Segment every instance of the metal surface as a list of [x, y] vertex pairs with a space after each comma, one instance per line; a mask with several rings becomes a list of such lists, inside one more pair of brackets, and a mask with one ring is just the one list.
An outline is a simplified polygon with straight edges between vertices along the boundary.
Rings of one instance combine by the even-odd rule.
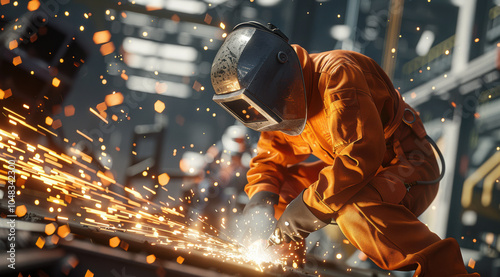
[[[180, 249], [166, 245], [154, 244], [155, 239], [125, 232], [115, 232], [93, 228], [85, 227], [75, 223], [70, 223], [71, 234], [65, 238], [59, 238], [57, 243], [52, 242], [55, 235], [47, 236], [43, 231], [48, 223], [52, 222], [36, 216], [30, 215], [32, 222], [26, 222], [17, 218], [17, 232], [24, 232], [28, 247], [16, 250], [16, 270], [8, 268], [7, 254], [0, 255], [0, 276], [16, 276], [20, 273], [24, 276], [86, 276], [87, 272], [91, 272], [95, 276], [126, 276], [130, 277], [149, 276], [201, 276], [205, 277], [216, 276], [318, 276], [384, 276], [388, 273], [374, 270], [353, 268], [331, 261], [321, 261], [311, 256], [306, 256], [306, 263], [304, 268], [279, 267], [269, 268], [259, 271], [247, 264], [223, 260], [209, 256], [196, 250]], [[107, 245], [112, 237], [120, 238], [120, 245], [114, 248]], [[40, 250], [32, 243], [41, 237], [45, 237], [45, 243]], [[3, 219], [0, 223], [0, 230], [8, 228]], [[153, 263], [149, 258], [154, 255]]]

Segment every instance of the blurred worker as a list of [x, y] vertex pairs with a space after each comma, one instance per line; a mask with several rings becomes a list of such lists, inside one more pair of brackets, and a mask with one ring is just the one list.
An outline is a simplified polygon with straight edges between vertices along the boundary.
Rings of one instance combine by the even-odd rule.
[[203, 158], [204, 162], [200, 171], [202, 178], [193, 197], [190, 216], [203, 218], [204, 222], [218, 228], [221, 224], [225, 228], [232, 217], [242, 210], [248, 199], [244, 191], [244, 187], [246, 183], [246, 174], [251, 156], [249, 143], [248, 130], [245, 126], [240, 124], [230, 126], [226, 129], [220, 141], [210, 147]]
[[[271, 233], [270, 241], [277, 244], [303, 240], [308, 234], [333, 222], [337, 224], [351, 243], [384, 269], [416, 270], [415, 276], [477, 276], [466, 272], [458, 243], [452, 238], [442, 240], [417, 218], [430, 204], [437, 193], [440, 176], [437, 162], [422, 123], [416, 112], [404, 102], [383, 70], [371, 59], [361, 54], [349, 51], [337, 50], [310, 55], [301, 46], [289, 44], [286, 36], [272, 24], [265, 26], [256, 22], [246, 22], [236, 26], [228, 36], [218, 52], [212, 65], [211, 80], [216, 93], [212, 99], [248, 127], [261, 132], [257, 155], [252, 159], [247, 176], [248, 182], [245, 189], [250, 198], [245, 210], [248, 221], [240, 227], [252, 237], [258, 232], [264, 239]], [[304, 162], [312, 154], [321, 160], [310, 164]], [[269, 219], [260, 223], [253, 222], [265, 213]], [[275, 228], [272, 223], [273, 216], [278, 220]]]

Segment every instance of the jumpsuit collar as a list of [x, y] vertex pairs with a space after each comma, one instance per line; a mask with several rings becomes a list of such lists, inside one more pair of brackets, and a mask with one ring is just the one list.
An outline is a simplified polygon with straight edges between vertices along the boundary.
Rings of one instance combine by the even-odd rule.
[[306, 107], [307, 111], [306, 118], [308, 119], [310, 115], [310, 106], [312, 97], [313, 85], [313, 73], [312, 62], [310, 57], [308, 53], [305, 49], [298, 45], [292, 45], [298, 56], [302, 69], [303, 78], [304, 82], [306, 97], [306, 102], [307, 100]]

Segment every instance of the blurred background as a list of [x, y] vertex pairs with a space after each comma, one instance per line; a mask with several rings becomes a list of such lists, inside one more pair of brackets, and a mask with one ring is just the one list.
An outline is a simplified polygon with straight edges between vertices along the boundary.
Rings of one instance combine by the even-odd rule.
[[[440, 237], [454, 237], [460, 242], [468, 269], [489, 276], [500, 276], [500, 72], [500, 0], [191, 0], [0, 0], [0, 100], [3, 115], [13, 114], [38, 130], [34, 132], [18, 121], [4, 120], [1, 129], [18, 134], [20, 139], [86, 161], [99, 178], [122, 186], [111, 185], [105, 189], [128, 197], [140, 193], [143, 199], [176, 209], [192, 222], [203, 216], [210, 225], [231, 228], [231, 216], [238, 215], [247, 200], [242, 192], [249, 160], [255, 152], [258, 134], [236, 124], [233, 118], [211, 100], [214, 92], [210, 82], [211, 62], [227, 34], [237, 23], [253, 20], [278, 26], [290, 39], [312, 53], [338, 49], [354, 50], [369, 56], [382, 66], [406, 100], [420, 113], [429, 134], [439, 145], [445, 157], [447, 169], [438, 197], [421, 218]], [[358, 271], [359, 277], [388, 273], [378, 271], [348, 244], [333, 226], [309, 240], [322, 243], [309, 248], [309, 253], [331, 262], [344, 273], [350, 268], [365, 268], [371, 271]], [[29, 198], [18, 200], [42, 218], [55, 215], [45, 207], [29, 208], [36, 197], [35, 193]], [[2, 180], [2, 205], [7, 206], [7, 178]], [[60, 214], [71, 218], [71, 211], [63, 209]], [[10, 148], [1, 148], [8, 157]]]

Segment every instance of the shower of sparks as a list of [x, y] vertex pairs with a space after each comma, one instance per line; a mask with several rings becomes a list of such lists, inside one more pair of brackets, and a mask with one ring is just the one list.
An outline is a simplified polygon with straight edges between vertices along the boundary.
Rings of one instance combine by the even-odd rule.
[[[8, 181], [9, 161], [15, 160], [16, 183], [17, 195], [25, 194], [33, 199], [34, 207], [46, 209], [49, 215], [58, 211], [58, 215], [48, 216], [61, 221], [73, 222], [111, 232], [123, 232], [132, 233], [153, 240], [155, 245], [168, 245], [176, 250], [180, 249], [197, 251], [206, 256], [245, 265], [250, 265], [259, 271], [283, 264], [284, 260], [277, 255], [263, 254], [274, 250], [265, 250], [261, 247], [253, 246], [246, 248], [233, 241], [225, 235], [224, 239], [220, 238], [224, 235], [210, 225], [210, 229], [215, 230], [216, 235], [206, 234], [179, 220], [185, 216], [175, 208], [170, 208], [168, 203], [154, 203], [137, 191], [122, 185], [101, 171], [93, 169], [91, 157], [72, 147], [69, 147], [69, 155], [51, 149], [41, 144], [29, 141], [38, 136], [54, 136], [56, 135], [40, 125], [34, 126], [26, 122], [26, 118], [4, 107], [2, 112], [5, 116], [0, 123], [0, 184]], [[129, 197], [116, 193], [118, 189], [123, 189]], [[43, 238], [36, 243], [41, 249], [45, 242]], [[158, 182], [166, 184], [164, 176], [160, 174]], [[21, 134], [25, 134], [30, 138], [21, 138]], [[55, 231], [48, 228], [47, 234]], [[199, 217], [201, 223], [205, 224], [203, 218]], [[78, 131], [81, 136], [87, 136]], [[169, 195], [169, 199], [175, 199]]]

